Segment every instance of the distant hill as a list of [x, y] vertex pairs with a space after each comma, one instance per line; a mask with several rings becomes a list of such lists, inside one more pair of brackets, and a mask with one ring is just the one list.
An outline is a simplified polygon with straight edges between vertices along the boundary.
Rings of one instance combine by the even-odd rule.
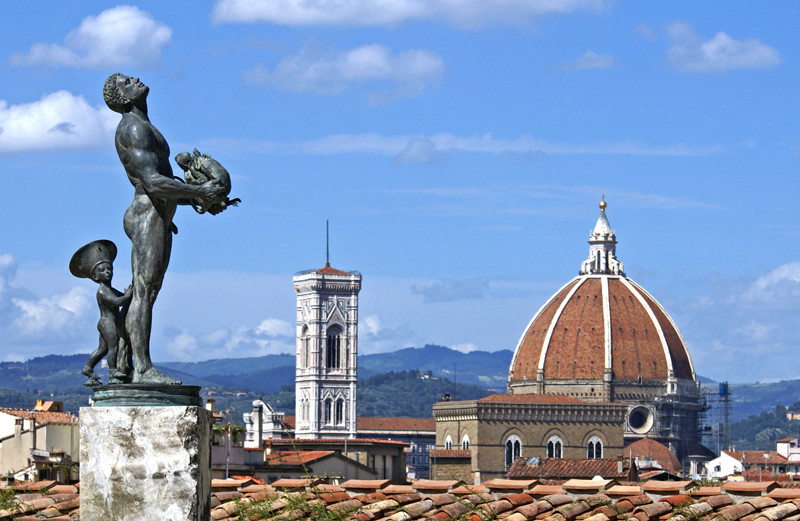
[[260, 372], [258, 371], [271, 370], [281, 367], [290, 368], [293, 372], [295, 365], [295, 356], [288, 354], [278, 354], [259, 357], [217, 359], [195, 362], [165, 362], [158, 365], [198, 377], [213, 377], [217, 375], [234, 375]]
[[[478, 351], [466, 353], [435, 345], [427, 345], [422, 348], [407, 348], [392, 352], [359, 356], [358, 369], [360, 380], [391, 371], [403, 371], [416, 370], [447, 378], [458, 383], [477, 385], [486, 389], [505, 391], [508, 370], [513, 353], [508, 350], [489, 352]], [[221, 386], [246, 389], [261, 393], [272, 393], [294, 383], [295, 373], [295, 356], [287, 354], [279, 354], [253, 358], [219, 359], [197, 362], [165, 362], [161, 366], [192, 375]]]
[[[362, 414], [414, 415], [419, 413], [408, 407], [408, 396], [428, 396], [417, 404], [423, 412], [429, 408], [429, 401], [437, 399], [457, 382], [459, 386], [458, 400], [478, 397], [481, 393], [473, 389], [460, 397], [461, 386], [478, 386], [489, 392], [504, 392], [509, 365], [513, 354], [509, 351], [463, 353], [442, 346], [428, 345], [418, 348], [407, 348], [392, 352], [359, 356], [359, 408]], [[202, 386], [205, 391], [214, 391], [220, 409], [228, 412], [227, 420], [241, 424], [241, 412], [249, 410], [252, 400], [261, 396], [274, 401], [273, 405], [292, 415], [294, 399], [293, 391], [295, 360], [293, 355], [283, 354], [249, 358], [216, 359], [199, 362], [159, 362], [158, 367], [171, 376], [182, 380], [185, 384]], [[0, 362], [0, 407], [32, 407], [37, 398], [56, 399], [64, 402], [66, 411], [77, 412], [79, 407], [87, 405], [92, 392], [81, 384], [86, 380], [80, 373], [89, 354], [50, 355], [21, 362]], [[741, 441], [756, 428], [752, 426], [765, 411], [773, 416], [776, 406], [793, 406], [800, 398], [800, 379], [769, 383], [731, 384], [731, 405], [732, 439]], [[371, 379], [379, 374], [413, 372], [435, 376], [431, 382], [412, 376], [382, 378], [393, 383], [382, 386], [380, 378]], [[717, 384], [703, 377], [697, 377], [712, 395], [717, 391]], [[792, 429], [778, 423], [773, 428], [788, 432]], [[759, 432], [759, 439], [771, 440], [773, 436]], [[100, 370], [101, 378], [106, 379], [107, 370]], [[361, 389], [366, 379], [371, 384]]]
[[776, 405], [789, 406], [800, 400], [800, 380], [787, 380], [771, 383], [730, 384], [731, 400], [731, 421], [737, 421], [766, 412], [774, 412]]
[[430, 371], [437, 376], [443, 376], [458, 383], [478, 385], [486, 389], [495, 389], [505, 391], [508, 373], [513, 352], [509, 350], [502, 350], [493, 352], [479, 351], [464, 353], [436, 345], [427, 345], [422, 348], [406, 348], [391, 352], [359, 356], [359, 378], [365, 378], [389, 371], [402, 371], [415, 369], [424, 372]]

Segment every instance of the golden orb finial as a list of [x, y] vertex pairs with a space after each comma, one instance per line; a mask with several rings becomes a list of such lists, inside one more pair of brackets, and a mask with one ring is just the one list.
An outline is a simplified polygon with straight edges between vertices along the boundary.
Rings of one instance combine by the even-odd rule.
[[606, 209], [607, 205], [607, 204], [604, 199], [604, 195], [603, 195], [599, 204], [600, 209], [603, 211]]

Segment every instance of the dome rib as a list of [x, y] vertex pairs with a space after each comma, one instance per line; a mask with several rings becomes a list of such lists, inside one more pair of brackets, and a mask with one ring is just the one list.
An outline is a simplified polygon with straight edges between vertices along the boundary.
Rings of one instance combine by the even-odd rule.
[[612, 346], [611, 323], [611, 316], [609, 298], [609, 292], [608, 277], [600, 277], [602, 290], [602, 300], [604, 328], [604, 372], [610, 372], [612, 368]]
[[[519, 358], [520, 353], [532, 354], [538, 364], [539, 353], [543, 347], [543, 339], [536, 343], [536, 331], [532, 331], [532, 327], [540, 316], [549, 316], [548, 324], [552, 319], [558, 304], [564, 297], [564, 293], [569, 289], [571, 285], [576, 284], [578, 277], [569, 281], [565, 284], [545, 302], [533, 316], [523, 331], [515, 350], [511, 361], [508, 379], [510, 383], [513, 380], [527, 380], [529, 375], [526, 369], [526, 362], [530, 360], [523, 360]], [[536, 374], [534, 372], [533, 377], [533, 381], [535, 381]], [[531, 353], [532, 349], [536, 351]]]
[[[628, 279], [628, 282], [639, 290], [643, 298], [651, 303], [650, 308], [654, 310], [655, 315], [657, 311], [657, 319], [660, 325], [662, 319], [667, 322], [671, 330], [668, 334], [665, 330], [664, 337], [669, 350], [669, 358], [673, 366], [674, 374], [676, 378], [696, 380], [696, 376], [691, 357], [689, 353], [687, 345], [679, 329], [671, 317], [656, 299], [638, 284], [634, 281]], [[670, 342], [669, 336], [675, 334], [675, 342]]]
[[664, 357], [667, 365], [668, 375], [674, 374], [672, 359], [667, 341], [661, 324], [655, 315], [650, 305], [641, 294], [638, 287], [634, 287], [628, 280], [626, 277], [620, 277], [619, 280], [637, 299], [639, 303], [644, 309], [656, 329], [664, 353]]
[[558, 322], [562, 315], [565, 308], [572, 300], [572, 298], [577, 290], [584, 284], [588, 277], [579, 277], [577, 282], [562, 301], [553, 318], [551, 319], [549, 327], [543, 343], [537, 367], [537, 371], [544, 371], [546, 358], [550, 345], [553, 333]]

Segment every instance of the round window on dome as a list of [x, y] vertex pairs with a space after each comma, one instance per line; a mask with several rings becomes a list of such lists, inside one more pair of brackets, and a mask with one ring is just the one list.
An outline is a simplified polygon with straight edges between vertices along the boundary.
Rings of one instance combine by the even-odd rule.
[[640, 434], [645, 434], [650, 431], [653, 426], [654, 420], [653, 415], [647, 407], [641, 406], [635, 406], [629, 411], [628, 418], [628, 424], [633, 432]]

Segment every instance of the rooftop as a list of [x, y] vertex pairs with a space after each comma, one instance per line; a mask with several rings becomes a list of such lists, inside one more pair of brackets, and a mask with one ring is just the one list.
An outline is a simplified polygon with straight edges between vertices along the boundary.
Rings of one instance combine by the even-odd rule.
[[[425, 480], [409, 485], [391, 485], [385, 480], [351, 480], [338, 485], [325, 484], [321, 479], [280, 480], [271, 485], [255, 484], [252, 479], [237, 480], [213, 480], [210, 519], [217, 521], [244, 519], [256, 520], [265, 519], [325, 519], [347, 521], [448, 521], [452, 520], [475, 521], [638, 521], [735, 520], [792, 521], [800, 518], [800, 489], [782, 488], [775, 483], [723, 483], [716, 487], [700, 486], [691, 481], [628, 483], [611, 480], [589, 480], [575, 479], [560, 483], [543, 483], [536, 480], [493, 480], [480, 485], [466, 485], [462, 482]], [[31, 485], [17, 486], [12, 508], [0, 511], [0, 519], [24, 521], [46, 518], [56, 521], [80, 520], [78, 487], [67, 486], [57, 490], [50, 481], [43, 490]]]
[[33, 410], [4, 408], [0, 408], [0, 413], [4, 413], [24, 419], [34, 419], [37, 424], [58, 423], [78, 423], [78, 417], [69, 413], [63, 412], [56, 412], [45, 410]]

